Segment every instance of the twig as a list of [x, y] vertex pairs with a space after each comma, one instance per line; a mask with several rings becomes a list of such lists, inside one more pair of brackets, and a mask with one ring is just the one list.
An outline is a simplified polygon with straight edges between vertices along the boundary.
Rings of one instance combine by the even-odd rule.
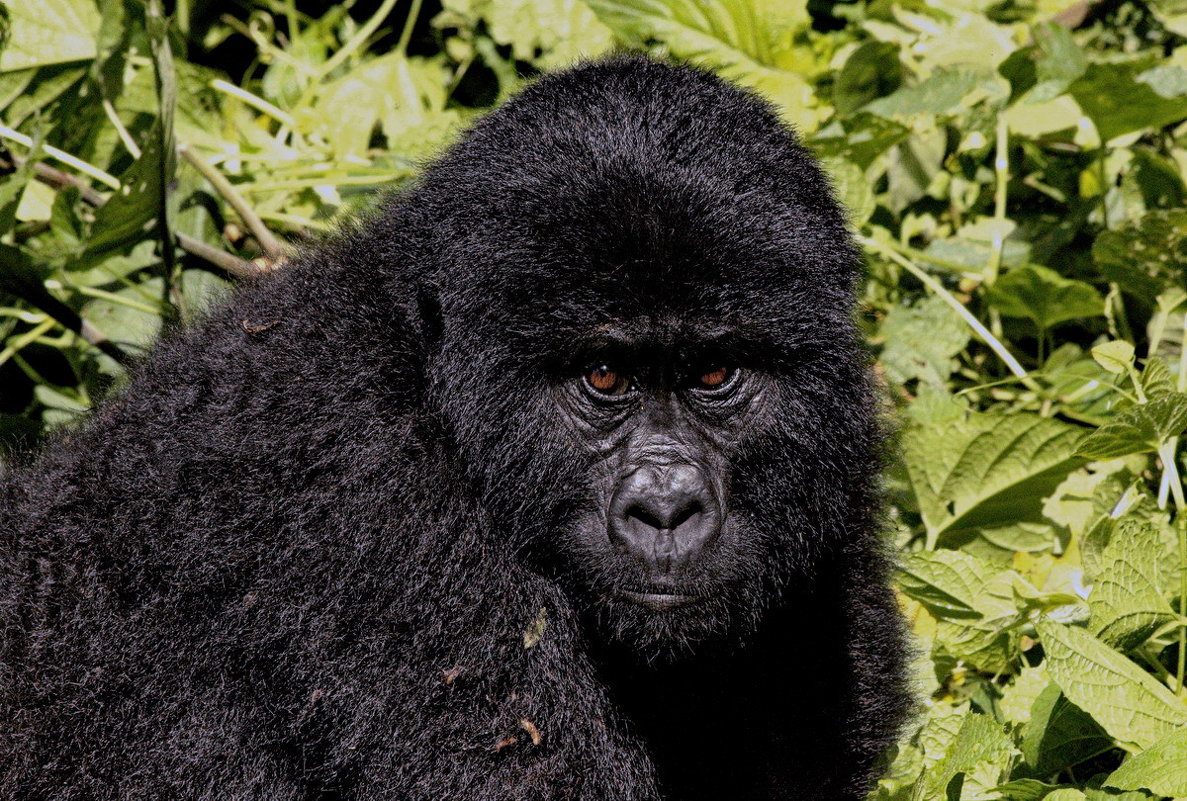
[[176, 236], [177, 244], [188, 253], [203, 259], [219, 267], [228, 273], [239, 278], [246, 278], [257, 275], [261, 272], [254, 264], [188, 235], [178, 232]]
[[215, 189], [232, 207], [238, 215], [249, 228], [259, 243], [264, 254], [269, 260], [276, 260], [283, 255], [283, 246], [242, 196], [222, 173], [199, 156], [189, 145], [181, 144], [178, 149], [181, 154]]

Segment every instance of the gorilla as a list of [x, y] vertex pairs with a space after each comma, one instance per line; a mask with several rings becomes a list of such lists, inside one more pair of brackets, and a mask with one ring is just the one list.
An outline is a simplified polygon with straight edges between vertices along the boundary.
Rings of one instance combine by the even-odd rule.
[[473, 127], [408, 190], [280, 270], [251, 281], [196, 324], [163, 338], [118, 395], [3, 481], [0, 496], [0, 794], [3, 799], [534, 800], [862, 799], [909, 709], [902, 630], [881, 537], [878, 477], [884, 438], [853, 310], [860, 259], [823, 173], [764, 101], [697, 69], [620, 56], [543, 78]]

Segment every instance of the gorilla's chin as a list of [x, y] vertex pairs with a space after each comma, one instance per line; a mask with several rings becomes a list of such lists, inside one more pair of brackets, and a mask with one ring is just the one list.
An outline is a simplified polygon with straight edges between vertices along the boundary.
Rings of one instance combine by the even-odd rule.
[[649, 663], [673, 663], [742, 644], [753, 633], [755, 616], [740, 613], [724, 596], [691, 592], [639, 592], [635, 590], [618, 590], [602, 596], [598, 604], [593, 626], [595, 637], [610, 646], [632, 652], [640, 659]]

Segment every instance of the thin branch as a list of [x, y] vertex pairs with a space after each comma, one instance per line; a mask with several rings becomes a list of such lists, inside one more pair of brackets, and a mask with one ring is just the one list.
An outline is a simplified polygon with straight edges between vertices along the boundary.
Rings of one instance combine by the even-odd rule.
[[189, 146], [182, 143], [178, 149], [181, 154], [215, 189], [231, 206], [251, 231], [259, 243], [265, 256], [274, 261], [283, 255], [283, 246], [276, 237], [267, 227], [243, 197], [220, 171], [208, 163]]
[[238, 278], [246, 278], [260, 274], [262, 271], [253, 264], [230, 253], [182, 233], [177, 232], [175, 236], [178, 245], [186, 252], [209, 262]]

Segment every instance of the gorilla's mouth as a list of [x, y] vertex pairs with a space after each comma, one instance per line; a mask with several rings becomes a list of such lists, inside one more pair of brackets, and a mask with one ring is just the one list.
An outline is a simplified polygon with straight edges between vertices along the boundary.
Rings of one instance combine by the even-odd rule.
[[653, 610], [662, 611], [686, 606], [704, 600], [701, 596], [678, 593], [658, 592], [643, 592], [624, 590], [620, 590], [618, 596], [624, 599]]

